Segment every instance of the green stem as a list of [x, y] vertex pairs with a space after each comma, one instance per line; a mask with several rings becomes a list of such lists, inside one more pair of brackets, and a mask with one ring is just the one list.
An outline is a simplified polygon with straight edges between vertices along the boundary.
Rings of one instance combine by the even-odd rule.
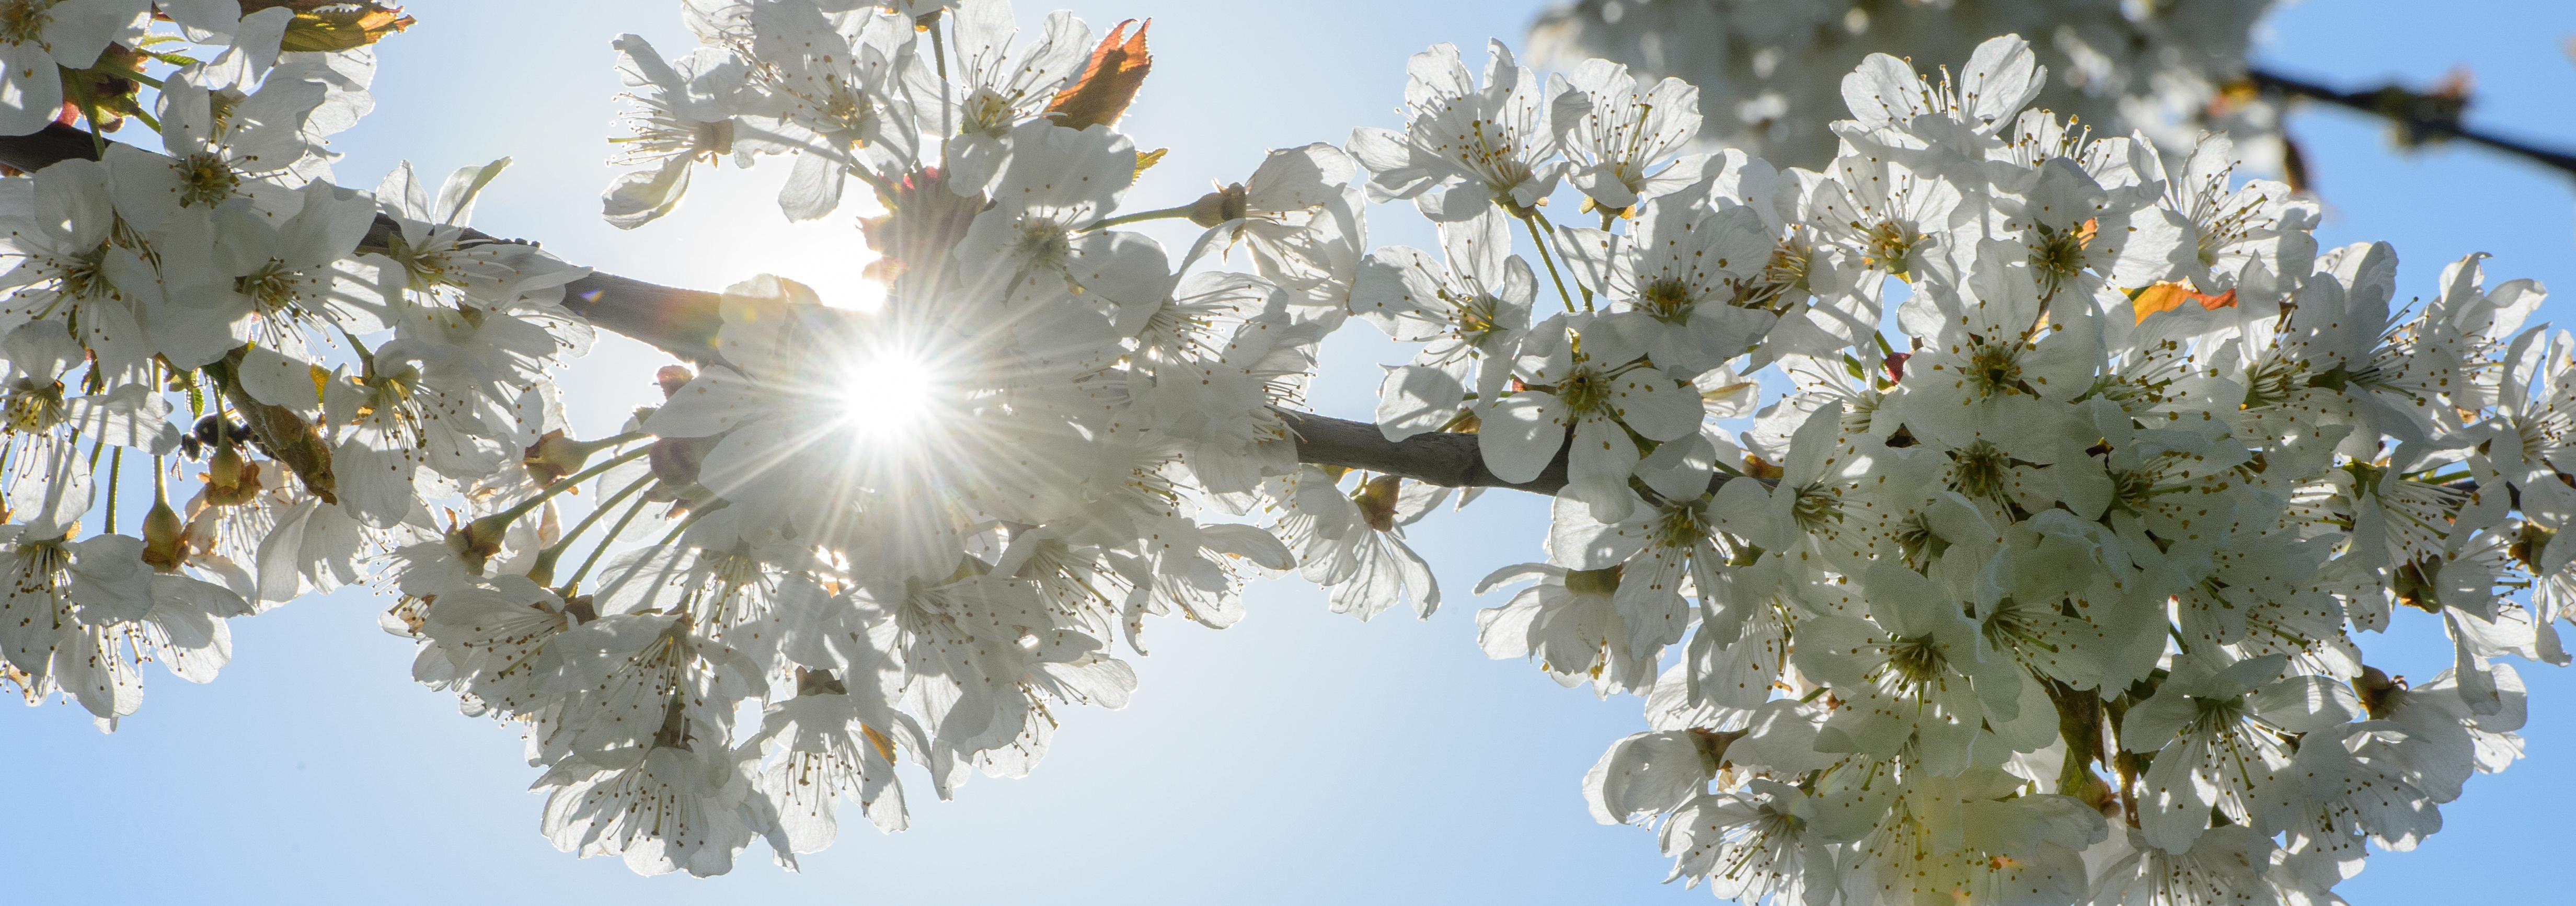
[[569, 591], [578, 587], [579, 583], [584, 579], [615, 540], [649, 502], [645, 499], [638, 499], [621, 517], [598, 542], [563, 588]]
[[598, 451], [653, 436], [648, 432], [637, 430], [625, 432], [605, 438], [589, 441], [574, 442], [574, 446], [585, 459]]
[[[638, 499], [601, 540], [567, 583], [562, 587], [569, 589], [576, 587], [587, 575], [609, 548], [611, 544], [650, 501], [646, 499]], [[655, 547], [665, 546], [703, 515], [702, 511], [694, 511], [670, 531]]]
[[[943, 168], [954, 166], [949, 159], [950, 142], [957, 132], [954, 120], [954, 105], [943, 101], [941, 105], [941, 130], [939, 152], [939, 162]], [[944, 86], [949, 80], [945, 54], [945, 43], [941, 27], [950, 17], [934, 13], [941, 20], [932, 22], [929, 29], [937, 73]]]
[[536, 566], [531, 569], [531, 574], [548, 573], [573, 542], [627, 497], [649, 486], [657, 480], [654, 476], [648, 475], [631, 483], [598, 505], [555, 543], [540, 552]]
[[[88, 131], [101, 160], [105, 158], [108, 144], [101, 131], [94, 103], [90, 95], [88, 81], [77, 77], [67, 81], [66, 85], [71, 91], [72, 99], [87, 121]], [[71, 72], [66, 66], [61, 71]]]
[[501, 512], [479, 519], [477, 523], [492, 523], [495, 528], [505, 527], [550, 499], [614, 467], [647, 455], [652, 448], [648, 445], [621, 454], [554, 483], [533, 496]]
[[1102, 220], [1081, 228], [1075, 232], [1090, 232], [1130, 223], [1156, 219], [1184, 218], [1189, 216], [1195, 207], [1194, 203], [1175, 207], [1131, 213]]
[[105, 510], [105, 533], [112, 534], [116, 533], [118, 511], [119, 483], [121, 471], [122, 446], [111, 448], [110, 455], [109, 478]]
[[[1567, 290], [1551, 251], [1547, 235], [1540, 230], [1543, 217], [1534, 210], [1520, 218], [1528, 230], [1538, 248], [1538, 252], [1569, 314], [1577, 311], [1573, 296]], [[1583, 289], [1584, 302], [1581, 310], [1588, 311], [1592, 309], [1590, 289]]]

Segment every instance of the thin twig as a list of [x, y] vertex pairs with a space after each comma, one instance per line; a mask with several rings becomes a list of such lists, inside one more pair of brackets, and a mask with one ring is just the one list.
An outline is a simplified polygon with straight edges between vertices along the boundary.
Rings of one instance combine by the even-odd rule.
[[2350, 92], [2257, 68], [2248, 72], [2248, 78], [2260, 91], [2326, 103], [2381, 118], [2396, 128], [2400, 142], [2411, 148], [2439, 139], [2460, 140], [2495, 150], [2576, 177], [2576, 155], [2472, 128], [2461, 122], [2466, 99], [2440, 93], [2415, 91], [2393, 83], [2366, 91]]

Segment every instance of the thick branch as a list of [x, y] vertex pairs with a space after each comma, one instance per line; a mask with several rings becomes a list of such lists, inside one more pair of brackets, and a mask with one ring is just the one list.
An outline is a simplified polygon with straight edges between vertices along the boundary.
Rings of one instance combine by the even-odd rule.
[[2397, 129], [2400, 141], [2411, 148], [2435, 139], [2457, 139], [2500, 151], [2576, 177], [2576, 155], [2470, 128], [2460, 120], [2467, 98], [2438, 92], [2418, 92], [2393, 83], [2366, 91], [2350, 92], [2255, 68], [2247, 76], [2264, 92], [2298, 97], [2331, 104], [2385, 119]]
[[[1566, 455], [1562, 451], [1535, 480], [1515, 483], [1503, 480], [1485, 467], [1475, 434], [1427, 433], [1399, 441], [1387, 441], [1376, 425], [1287, 410], [1279, 410], [1296, 440], [1299, 461], [1399, 476], [1450, 487], [1496, 487], [1553, 495], [1566, 484]], [[718, 360], [712, 341], [721, 323], [720, 294], [674, 288], [597, 272], [568, 286], [564, 305], [596, 326], [643, 341], [684, 360], [703, 364]], [[96, 145], [87, 133], [57, 124], [32, 135], [0, 138], [0, 163], [29, 173], [64, 160], [97, 158]], [[383, 250], [400, 228], [390, 217], [381, 217], [361, 245], [362, 250]], [[328, 482], [327, 464], [306, 480]], [[276, 426], [278, 438], [294, 435], [284, 426]], [[506, 242], [477, 233], [474, 238]]]
[[1519, 483], [1505, 481], [1484, 466], [1476, 434], [1422, 433], [1401, 441], [1388, 441], [1377, 425], [1282, 409], [1278, 411], [1296, 439], [1299, 462], [1333, 466], [1393, 475], [1448, 487], [1499, 487], [1552, 495], [1566, 484], [1566, 457], [1561, 453], [1535, 480]]
[[[1478, 434], [1422, 433], [1400, 441], [1387, 441], [1377, 425], [1282, 409], [1278, 411], [1297, 441], [1298, 460], [1302, 463], [1347, 468], [1403, 477], [1441, 486], [1502, 488], [1553, 496], [1566, 485], [1570, 444], [1560, 451], [1535, 479], [1525, 482], [1509, 482], [1492, 473], [1482, 460]], [[1712, 493], [1735, 477], [1721, 472], [1713, 476], [1707, 490]]]
[[[716, 360], [712, 339], [721, 323], [720, 294], [674, 288], [613, 275], [595, 273], [566, 286], [565, 307], [596, 326], [647, 342], [681, 359], [702, 364]], [[0, 137], [0, 164], [31, 173], [64, 160], [98, 160], [98, 144], [85, 132], [56, 123], [39, 132], [23, 136]], [[359, 247], [363, 251], [382, 251], [389, 247], [389, 238], [399, 233], [399, 225], [389, 216], [380, 215]], [[469, 240], [507, 241], [469, 230]]]

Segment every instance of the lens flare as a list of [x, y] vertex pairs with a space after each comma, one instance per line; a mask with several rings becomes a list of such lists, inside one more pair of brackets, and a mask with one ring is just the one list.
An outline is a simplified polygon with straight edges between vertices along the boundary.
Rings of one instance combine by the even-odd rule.
[[927, 364], [914, 357], [897, 354], [881, 354], [859, 364], [850, 371], [841, 402], [842, 421], [854, 439], [864, 444], [900, 440], [916, 435], [929, 415], [936, 381]]

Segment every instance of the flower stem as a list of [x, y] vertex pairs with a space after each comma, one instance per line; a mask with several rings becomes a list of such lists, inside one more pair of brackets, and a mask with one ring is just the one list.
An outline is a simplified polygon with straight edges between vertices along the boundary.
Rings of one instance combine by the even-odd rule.
[[[1569, 314], [1577, 312], [1573, 296], [1568, 292], [1551, 252], [1546, 234], [1541, 229], [1542, 216], [1533, 209], [1520, 218], [1526, 226], [1536, 245], [1540, 256]], [[1590, 289], [1583, 290], [1584, 301], [1581, 310], [1588, 311], [1592, 310]]]
[[1196, 203], [1168, 208], [1131, 213], [1104, 219], [1078, 229], [1076, 232], [1091, 232], [1115, 226], [1148, 220], [1180, 218], [1189, 217]]
[[[948, 17], [940, 16], [940, 21], [930, 23], [929, 34], [937, 72], [943, 86], [949, 81], [942, 27]], [[940, 165], [944, 168], [952, 166], [952, 162], [948, 159], [950, 142], [957, 130], [954, 123], [955, 105], [943, 101], [941, 108]]]
[[657, 480], [656, 476], [648, 475], [629, 484], [599, 504], [553, 545], [542, 550], [530, 572], [534, 575], [550, 575], [552, 568], [573, 542], [627, 497], [649, 486]]
[[110, 476], [104, 513], [105, 533], [113, 535], [116, 531], [118, 510], [119, 482], [121, 475], [122, 446], [111, 448], [109, 457], [110, 463], [109, 468]]
[[622, 532], [650, 501], [640, 497], [624, 513], [598, 542], [563, 588], [568, 592], [578, 586]]
[[489, 523], [493, 529], [503, 528], [552, 498], [614, 467], [648, 455], [652, 447], [648, 445], [628, 451], [558, 481], [527, 499], [501, 512], [475, 520], [479, 524]]

